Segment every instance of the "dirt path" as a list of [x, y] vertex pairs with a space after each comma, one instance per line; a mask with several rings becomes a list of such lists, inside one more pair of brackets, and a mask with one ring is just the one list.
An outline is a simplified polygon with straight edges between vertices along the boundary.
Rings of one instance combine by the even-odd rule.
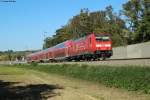
[[[39, 91], [39, 95], [43, 94], [42, 95], [49, 100], [150, 100], [150, 96], [141, 94], [142, 93], [129, 92], [125, 90], [113, 88], [106, 87], [102, 85], [96, 84], [94, 83], [81, 80], [69, 78], [62, 76], [56, 75], [52, 75], [44, 73], [33, 71], [28, 71], [24, 70], [22, 74], [15, 74], [11, 75], [4, 73], [6, 74], [1, 74], [0, 72], [0, 80], [4, 82], [18, 82], [12, 85], [14, 86], [26, 86], [24, 90], [24, 91], [27, 90], [29, 91], [29, 87], [31, 88], [30, 84], [31, 86], [32, 84], [32, 89], [36, 89], [31, 91], [31, 93], [34, 94], [36, 93], [32, 93], [33, 91], [35, 92]], [[52, 90], [47, 90], [45, 89], [49, 88]], [[22, 69], [18, 69], [21, 71], [22, 71]], [[2, 86], [1, 83], [0, 86]], [[18, 88], [16, 90], [20, 88], [16, 87]], [[37, 98], [36, 100], [38, 100]], [[22, 88], [21, 89], [22, 91]], [[41, 91], [42, 90], [44, 91]]]

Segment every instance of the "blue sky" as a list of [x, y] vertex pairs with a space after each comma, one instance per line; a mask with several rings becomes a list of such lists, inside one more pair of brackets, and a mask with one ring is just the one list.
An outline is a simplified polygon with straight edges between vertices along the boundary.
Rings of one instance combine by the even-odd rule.
[[55, 34], [56, 29], [57, 29], [66, 24], [67, 24], [68, 20], [72, 18], [74, 15], [79, 14], [81, 8], [88, 8], [91, 12], [105, 9], [106, 6], [111, 5], [113, 6], [115, 12], [116, 11], [117, 12], [122, 9], [122, 4], [123, 4], [129, 0], [14, 0], [17, 2], [1, 2], [3, 0], [0, 0], [0, 47], [0, 51], [11, 49], [15, 51], [26, 50], [30, 50], [41, 49], [43, 43], [44, 37], [51, 36]]

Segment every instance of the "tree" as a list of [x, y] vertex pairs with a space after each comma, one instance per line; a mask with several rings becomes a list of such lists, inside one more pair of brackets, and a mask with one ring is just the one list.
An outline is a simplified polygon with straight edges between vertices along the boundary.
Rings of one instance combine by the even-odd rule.
[[125, 22], [124, 20], [120, 18], [120, 16], [113, 12], [113, 9], [111, 5], [107, 7], [106, 6], [105, 13], [106, 13], [107, 25], [105, 28], [105, 30], [106, 32], [111, 34], [112, 35], [113, 45], [114, 46], [126, 45], [127, 43], [125, 36], [126, 35], [125, 31], [127, 31], [126, 24], [125, 26]]
[[65, 26], [61, 27], [62, 28], [56, 30], [56, 35], [53, 35], [53, 37], [49, 37], [45, 38], [43, 46], [43, 49], [45, 49], [53, 46], [60, 43], [70, 39], [72, 38], [72, 35], [69, 31], [69, 30], [68, 26]]
[[105, 33], [105, 27], [107, 27], [107, 22], [105, 17], [106, 15], [105, 11], [97, 11], [95, 12], [91, 12], [89, 16], [90, 17], [91, 29], [92, 27], [91, 31], [95, 33]]
[[137, 27], [139, 23], [140, 19], [141, 20], [143, 13], [142, 8], [142, 4], [141, 0], [131, 0], [129, 1], [123, 5], [123, 9], [125, 10], [123, 10], [125, 17], [126, 15], [128, 19], [127, 20], [130, 26], [130, 29], [133, 31], [137, 31]]
[[131, 0], [129, 1], [123, 5], [123, 10], [124, 8], [123, 12], [124, 14], [127, 18], [128, 25], [131, 27], [129, 27], [130, 29], [130, 33], [132, 33], [134, 37], [133, 36], [134, 40], [133, 43], [136, 43], [150, 40], [150, 16], [149, 18], [150, 14], [150, 1], [148, 0]]
[[7, 52], [9, 61], [13, 60], [12, 59], [12, 56], [13, 50], [8, 50]]
[[[142, 8], [143, 12], [143, 16], [142, 19], [139, 24], [138, 30], [139, 36], [138, 40], [141, 41], [146, 41], [150, 40], [150, 1], [148, 0], [143, 0], [142, 5], [143, 3], [143, 10]], [[141, 37], [143, 38], [140, 38]]]
[[79, 38], [79, 37], [83, 36], [84, 33], [88, 33], [92, 31], [90, 26], [89, 15], [89, 10], [86, 8], [82, 9], [81, 8], [80, 14], [75, 16], [71, 19], [69, 24], [70, 26], [70, 30], [75, 38]]

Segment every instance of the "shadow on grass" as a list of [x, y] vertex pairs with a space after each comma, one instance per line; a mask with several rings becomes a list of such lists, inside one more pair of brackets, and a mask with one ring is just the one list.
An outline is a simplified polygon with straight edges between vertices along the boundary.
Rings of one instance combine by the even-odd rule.
[[47, 98], [53, 97], [57, 95], [58, 95], [58, 93], [54, 93], [54, 90], [57, 89], [61, 89], [63, 88], [57, 85], [40, 84], [29, 85], [23, 86], [15, 86], [13, 85], [18, 83], [16, 82], [5, 82], [1, 80], [0, 81], [0, 100], [42, 100], [40, 99], [45, 100]]

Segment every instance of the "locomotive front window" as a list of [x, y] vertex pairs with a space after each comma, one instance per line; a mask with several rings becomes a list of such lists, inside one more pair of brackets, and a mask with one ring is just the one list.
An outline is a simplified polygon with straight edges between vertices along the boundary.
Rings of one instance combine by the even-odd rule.
[[102, 36], [104, 37], [96, 37], [96, 41], [109, 41], [110, 38], [106, 36]]

